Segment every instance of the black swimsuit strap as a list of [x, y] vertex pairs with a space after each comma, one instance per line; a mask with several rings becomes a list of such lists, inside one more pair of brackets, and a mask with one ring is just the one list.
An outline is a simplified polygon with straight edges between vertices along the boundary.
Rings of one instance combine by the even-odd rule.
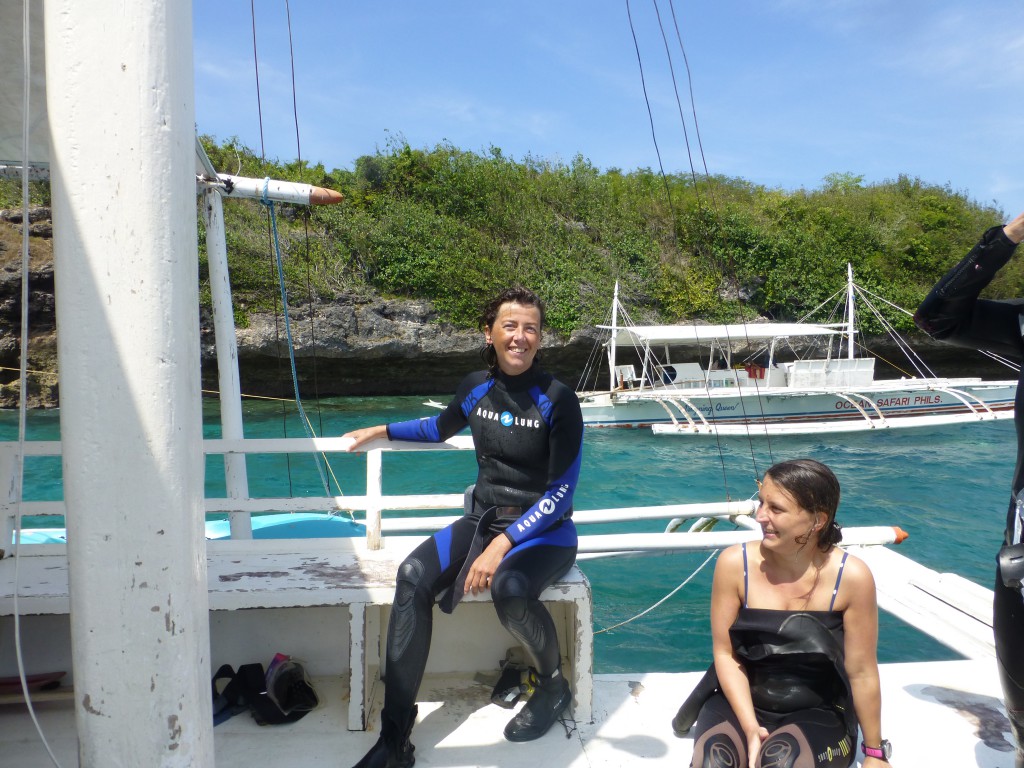
[[838, 572], [831, 598], [829, 609], [832, 612], [834, 605], [836, 599], [848, 554], [848, 553], [844, 551], [840, 566]]

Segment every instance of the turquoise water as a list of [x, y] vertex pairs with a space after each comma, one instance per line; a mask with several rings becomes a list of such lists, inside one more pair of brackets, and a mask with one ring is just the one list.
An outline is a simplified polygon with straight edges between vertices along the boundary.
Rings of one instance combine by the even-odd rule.
[[[754, 478], [776, 460], [809, 455], [832, 466], [844, 489], [838, 520], [845, 525], [899, 525], [911, 535], [899, 551], [935, 569], [954, 572], [989, 587], [1006, 506], [1015, 443], [1011, 421], [971, 425], [865, 434], [776, 438], [771, 443], [735, 438], [723, 441], [652, 435], [648, 430], [588, 430], [576, 508], [584, 509], [722, 500], [746, 498], [755, 493]], [[710, 663], [710, 641], [707, 616], [713, 562], [663, 605], [628, 625], [606, 632], [599, 631], [642, 612], [685, 580], [707, 558], [707, 552], [585, 562], [582, 566], [593, 584], [596, 668], [599, 672], [695, 670]], [[476, 467], [469, 452], [384, 456], [385, 493], [451, 492], [472, 482]], [[349, 398], [306, 405], [317, 432], [331, 437], [357, 427], [431, 414], [421, 398]], [[248, 478], [253, 496], [322, 495], [323, 490], [315, 464], [308, 456], [257, 456], [248, 458]], [[956, 654], [883, 612], [878, 656], [882, 662], [957, 658]], [[277, 404], [248, 401], [245, 407], [246, 437], [304, 436], [300, 422]], [[59, 460], [30, 458], [26, 462], [25, 498], [40, 500], [61, 498]], [[359, 456], [330, 455], [330, 464], [345, 493], [362, 494], [365, 484], [365, 465]], [[58, 439], [58, 413], [41, 411], [30, 414], [28, 439]], [[214, 456], [207, 463], [207, 494], [225, 496], [222, 459]], [[662, 524], [650, 523], [588, 527], [585, 532], [659, 531]], [[206, 436], [220, 437], [216, 402], [207, 401], [204, 411]], [[0, 440], [16, 436], [16, 413], [0, 412]]]

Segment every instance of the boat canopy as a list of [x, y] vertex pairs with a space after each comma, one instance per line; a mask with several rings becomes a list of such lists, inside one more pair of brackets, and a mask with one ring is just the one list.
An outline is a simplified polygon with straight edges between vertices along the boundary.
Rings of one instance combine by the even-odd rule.
[[25, 151], [23, 143], [24, 79], [23, 10], [28, 6], [30, 17], [30, 72], [29, 161], [31, 165], [47, 166], [49, 161], [49, 139], [46, 102], [43, 24], [43, 2], [27, 3], [0, 3], [0, 165], [21, 166]]
[[[666, 325], [621, 327], [615, 328], [615, 344], [694, 344], [717, 341], [725, 345], [790, 337], [827, 336], [840, 334], [839, 330], [822, 325], [799, 323], [756, 323], [752, 324], [712, 325]], [[612, 330], [611, 326], [601, 324], [600, 329]]]

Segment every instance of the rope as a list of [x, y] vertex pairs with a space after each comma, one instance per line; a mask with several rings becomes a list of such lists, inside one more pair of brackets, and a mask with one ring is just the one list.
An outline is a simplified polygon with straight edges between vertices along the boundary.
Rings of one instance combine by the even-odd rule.
[[29, 312], [29, 274], [30, 260], [29, 237], [29, 181], [31, 56], [30, 0], [23, 0], [23, 23], [22, 27], [23, 47], [23, 109], [22, 132], [23, 150], [21, 176], [22, 210], [21, 311], [21, 326], [19, 378], [18, 425], [18, 454], [12, 494], [16, 503], [13, 550], [14, 554], [14, 579], [13, 602], [15, 646], [17, 669], [25, 704], [37, 733], [52, 763], [59, 768], [60, 764], [51, 749], [36, 715], [28, 687], [23, 656], [19, 601], [22, 521], [21, 507], [27, 413], [27, 377]]
[[[676, 222], [676, 217], [670, 189], [656, 138], [653, 117], [648, 95], [639, 46], [630, 9], [630, 4], [627, 0], [626, 9], [637, 57], [643, 91], [660, 172], [665, 188], [673, 224], [673, 232], [678, 250], [680, 248]], [[702, 202], [687, 130], [668, 42], [657, 1], [652, 0], [658, 26], [664, 46], [684, 136], [699, 216]], [[676, 36], [686, 67], [695, 131], [704, 168], [704, 177], [708, 184], [711, 209], [720, 221], [721, 218], [707, 166], [699, 133], [693, 96], [692, 79], [673, 4], [670, 0], [670, 4]], [[740, 403], [743, 410], [747, 441], [755, 480], [760, 479], [752, 436], [752, 428], [747, 418], [745, 401], [741, 398]], [[736, 285], [735, 268], [731, 258], [727, 259], [728, 270], [716, 257], [709, 244], [707, 248], [711, 261], [723, 277], [729, 277]], [[716, 428], [715, 437], [721, 463], [725, 493], [729, 496], [728, 482], [721, 437]], [[763, 424], [764, 420], [764, 404], [760, 397], [759, 386], [756, 380], [754, 384]], [[774, 462], [772, 443], [765, 424], [765, 437], [770, 460]], [[716, 420], [713, 410], [710, 417], [713, 424]]]
[[[276, 262], [280, 293], [283, 309], [284, 326], [289, 354], [289, 358], [295, 403], [302, 420], [304, 429], [308, 437], [312, 438], [316, 436], [302, 404], [300, 395], [295, 357], [295, 350], [288, 311], [288, 301], [274, 203], [266, 196], [270, 178], [266, 177], [264, 181], [264, 188], [261, 202], [268, 208], [273, 234], [273, 243]], [[330, 496], [330, 486], [321, 460], [326, 463], [326, 457], [322, 454], [314, 454], [314, 458], [326, 495]]]
[[[324, 433], [323, 417], [321, 407], [319, 387], [316, 327], [310, 263], [309, 228], [310, 208], [306, 206], [303, 210], [305, 264], [306, 270], [306, 291], [309, 310], [309, 322], [311, 338], [313, 386], [320, 434]], [[286, 0], [285, 5], [289, 43], [293, 112], [293, 117], [295, 128], [297, 162], [300, 180], [303, 180], [304, 167], [302, 159], [300, 134], [297, 105], [294, 50], [289, 2]], [[341, 492], [341, 487], [339, 482], [339, 495]], [[330, 470], [330, 463], [325, 461]], [[332, 478], [337, 479], [331, 471]], [[331, 495], [328, 487], [328, 495]]]
[[643, 611], [630, 618], [606, 628], [601, 629], [594, 632], [595, 635], [610, 631], [630, 623], [644, 616], [659, 607], [677, 593], [699, 574], [702, 569], [718, 554], [719, 550], [715, 549], [708, 557], [708, 558], [679, 585], [661, 599]]
[[[264, 128], [262, 120], [262, 108], [255, 15], [255, 0], [250, 0], [250, 8], [252, 33], [256, 96], [257, 103], [261, 153], [261, 166], [266, 168], [266, 157], [264, 133]], [[275, 294], [274, 304], [275, 334], [276, 349], [280, 349], [280, 326], [278, 316], [277, 298]], [[290, 495], [294, 495], [294, 490], [291, 465], [291, 454], [285, 454], [285, 459]], [[282, 433], [284, 437], [288, 437], [287, 424], [287, 412], [282, 401], [281, 413]], [[281, 365], [280, 356], [275, 356], [278, 366], [278, 373], [281, 377]], [[270, 223], [268, 219], [268, 238], [270, 235]]]

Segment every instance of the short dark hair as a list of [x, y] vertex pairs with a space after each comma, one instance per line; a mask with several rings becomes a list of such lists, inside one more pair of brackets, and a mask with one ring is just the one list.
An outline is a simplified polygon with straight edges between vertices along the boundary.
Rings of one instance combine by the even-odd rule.
[[536, 307], [540, 312], [541, 326], [543, 330], [546, 312], [543, 302], [533, 291], [521, 286], [513, 286], [503, 290], [486, 305], [479, 319], [482, 328], [491, 329], [497, 318], [498, 312], [501, 306], [506, 303], [514, 303], [524, 306]]
[[[503, 290], [485, 306], [479, 320], [482, 329], [491, 330], [496, 321], [501, 306], [507, 303], [513, 303], [528, 307], [534, 307], [538, 309], [540, 316], [540, 326], [543, 331], [546, 313], [544, 303], [533, 291], [521, 286], [513, 286]], [[487, 344], [479, 352], [492, 377], [497, 372], [498, 368], [496, 352], [491, 344]], [[540, 361], [539, 351], [534, 360]]]
[[812, 513], [824, 513], [827, 517], [826, 523], [819, 533], [818, 546], [820, 550], [826, 552], [842, 540], [841, 530], [835, 519], [841, 494], [839, 481], [829, 467], [813, 459], [796, 459], [776, 463], [765, 472], [765, 478], [770, 477], [774, 483], [790, 494], [800, 507]]

